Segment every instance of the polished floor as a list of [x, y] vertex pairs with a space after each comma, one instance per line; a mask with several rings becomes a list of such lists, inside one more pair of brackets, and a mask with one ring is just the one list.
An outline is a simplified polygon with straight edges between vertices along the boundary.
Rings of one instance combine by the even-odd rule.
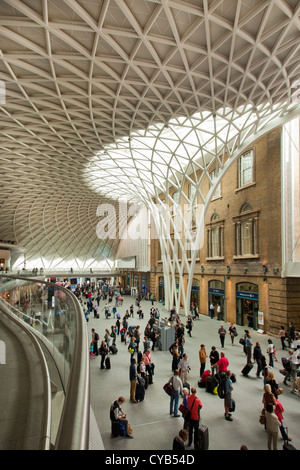
[[[163, 390], [163, 386], [172, 374], [171, 369], [172, 358], [169, 352], [156, 350], [151, 354], [155, 367], [154, 383], [148, 387], [144, 402], [134, 403], [129, 402], [129, 368], [130, 356], [125, 345], [118, 336], [117, 341], [118, 354], [111, 356], [111, 370], [100, 370], [100, 358], [90, 358], [91, 384], [91, 403], [101, 434], [105, 450], [153, 450], [162, 451], [171, 450], [173, 439], [182, 427], [184, 419], [169, 416], [169, 398]], [[256, 378], [256, 364], [247, 378], [240, 373], [246, 362], [246, 358], [238, 341], [244, 331], [244, 327], [237, 327], [239, 335], [232, 347], [229, 335], [226, 335], [224, 352], [229, 361], [229, 368], [236, 374], [237, 380], [234, 386], [233, 397], [237, 403], [232, 423], [224, 419], [224, 402], [218, 396], [210, 394], [197, 387], [197, 394], [203, 405], [201, 412], [201, 423], [209, 427], [209, 450], [239, 450], [243, 443], [250, 450], [267, 450], [267, 436], [263, 426], [258, 421], [262, 406], [263, 380]], [[189, 357], [192, 368], [189, 377], [190, 386], [196, 386], [199, 378], [199, 358], [198, 353], [201, 343], [205, 344], [208, 354], [214, 345], [221, 352], [218, 330], [222, 322], [203, 315], [194, 322], [192, 337], [186, 336], [185, 351]], [[284, 409], [284, 423], [295, 447], [300, 450], [300, 431], [299, 427], [300, 409], [300, 397], [290, 393], [290, 388], [283, 384], [283, 377], [278, 370], [282, 368], [281, 357], [287, 357], [287, 352], [281, 350], [280, 339], [273, 338], [277, 351], [278, 362], [275, 362], [273, 371], [278, 384], [284, 388], [284, 393], [279, 397]], [[111, 438], [111, 425], [109, 415], [110, 404], [121, 395], [126, 399], [123, 408], [133, 429], [133, 439]], [[91, 315], [87, 327], [91, 340], [91, 328], [95, 328], [102, 340], [106, 329], [115, 323], [115, 318], [105, 319], [103, 308], [105, 301], [100, 301], [100, 319], [94, 319]], [[139, 320], [134, 306], [135, 314], [129, 324], [140, 325], [142, 333], [150, 316], [151, 303], [145, 300], [142, 304], [144, 320]], [[268, 335], [256, 333], [253, 329], [251, 333], [253, 342], [259, 341], [263, 352], [266, 352]], [[125, 312], [134, 301], [133, 297], [125, 296], [123, 305], [117, 308], [122, 317]], [[167, 315], [161, 304], [157, 303], [162, 317]], [[278, 450], [282, 450], [283, 441], [279, 432]], [[181, 317], [184, 324], [186, 317]], [[227, 330], [229, 325], [223, 324]]]

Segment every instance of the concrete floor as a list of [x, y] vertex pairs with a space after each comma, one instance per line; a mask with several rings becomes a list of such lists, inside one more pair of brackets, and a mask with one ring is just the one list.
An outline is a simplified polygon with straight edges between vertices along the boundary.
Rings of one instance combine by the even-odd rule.
[[[172, 374], [171, 369], [172, 357], [169, 352], [156, 350], [151, 354], [155, 367], [154, 383], [148, 387], [144, 401], [134, 404], [129, 401], [129, 370], [130, 356], [119, 335], [117, 341], [118, 353], [111, 356], [111, 370], [100, 370], [100, 358], [90, 358], [91, 384], [91, 402], [101, 434], [105, 450], [153, 450], [162, 451], [171, 450], [173, 439], [183, 425], [183, 419], [169, 416], [169, 398], [163, 390], [163, 386]], [[249, 450], [267, 450], [267, 434], [258, 420], [262, 408], [263, 380], [256, 378], [256, 364], [247, 378], [241, 375], [241, 371], [246, 362], [246, 358], [238, 341], [244, 331], [244, 327], [237, 326], [238, 335], [232, 347], [229, 335], [226, 336], [224, 352], [229, 361], [229, 368], [236, 374], [237, 380], [234, 386], [233, 397], [236, 402], [236, 410], [233, 416], [233, 421], [229, 422], [224, 419], [224, 402], [217, 396], [208, 393], [197, 387], [197, 394], [203, 405], [201, 412], [201, 423], [209, 427], [209, 450], [239, 450], [242, 444], [246, 444]], [[198, 353], [201, 343], [205, 343], [207, 354], [213, 345], [221, 352], [218, 330], [222, 322], [203, 315], [194, 324], [191, 338], [186, 335], [185, 351], [189, 357], [192, 367], [189, 377], [189, 383], [196, 386], [199, 378], [199, 358]], [[284, 425], [288, 427], [289, 434], [295, 447], [300, 450], [300, 430], [299, 426], [300, 406], [300, 397], [290, 393], [289, 387], [283, 385], [283, 377], [278, 370], [282, 368], [281, 357], [287, 357], [287, 352], [281, 350], [280, 339], [273, 338], [276, 347], [278, 360], [274, 367], [275, 378], [284, 391], [280, 398], [284, 408]], [[109, 411], [111, 403], [120, 396], [124, 396], [126, 400], [123, 407], [132, 426], [134, 439], [112, 438]], [[102, 310], [105, 301], [100, 301], [100, 319], [90, 318], [87, 327], [91, 339], [91, 328], [95, 328], [102, 340], [106, 329], [115, 323], [114, 318], [106, 319]], [[128, 324], [140, 325], [142, 333], [150, 316], [151, 303], [145, 300], [142, 304], [145, 319], [139, 320], [134, 306], [135, 315]], [[266, 352], [268, 335], [263, 335], [251, 330], [252, 341], [261, 343], [262, 351]], [[125, 312], [134, 301], [133, 297], [125, 296], [123, 305], [117, 309], [122, 319]], [[279, 432], [278, 450], [282, 449], [283, 442]], [[157, 303], [162, 317], [166, 316], [161, 304]], [[228, 331], [229, 324], [223, 324]], [[185, 316], [181, 319], [185, 324]]]

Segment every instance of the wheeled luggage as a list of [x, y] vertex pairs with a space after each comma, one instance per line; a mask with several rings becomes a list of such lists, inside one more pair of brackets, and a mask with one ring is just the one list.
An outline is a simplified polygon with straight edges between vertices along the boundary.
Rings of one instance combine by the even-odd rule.
[[247, 376], [252, 369], [253, 368], [253, 364], [249, 363], [242, 369], [241, 373], [245, 376]]
[[199, 450], [208, 450], [209, 446], [209, 432], [208, 427], [204, 425], [200, 425], [199, 427], [198, 434], [198, 442]]
[[135, 398], [137, 401], [143, 401], [145, 397], [145, 381], [142, 377], [138, 377], [137, 383], [136, 387]]
[[148, 374], [146, 374], [144, 375], [145, 385], [145, 390], [147, 390], [149, 383], [149, 378]]
[[105, 367], [108, 369], [112, 368], [111, 367], [110, 357], [108, 355], [105, 360]]
[[218, 385], [218, 381], [216, 377], [214, 376], [208, 376], [206, 380], [206, 392], [211, 393], [213, 393], [213, 391]]
[[187, 388], [189, 391], [190, 393], [190, 384], [188, 382], [184, 382], [186, 383], [183, 383], [183, 388]]
[[[284, 439], [283, 450], [285, 451], [298, 450], [291, 444], [290, 444], [288, 440]], [[288, 435], [288, 428], [285, 428], [286, 432], [287, 437]]]

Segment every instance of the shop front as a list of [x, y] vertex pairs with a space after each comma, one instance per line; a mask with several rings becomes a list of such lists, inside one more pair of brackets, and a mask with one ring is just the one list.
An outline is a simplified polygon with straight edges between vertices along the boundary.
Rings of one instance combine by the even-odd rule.
[[236, 324], [241, 326], [245, 326], [258, 330], [258, 322], [259, 300], [259, 294], [258, 285], [252, 283], [248, 283], [238, 283], [236, 286]]
[[157, 299], [161, 302], [164, 302], [165, 298], [165, 293], [164, 280], [164, 276], [160, 276], [159, 278], [158, 293], [159, 298]]
[[224, 299], [225, 290], [224, 289], [224, 282], [217, 280], [211, 280], [213, 281], [209, 281], [208, 286], [209, 299], [208, 311], [211, 304], [213, 304], [215, 308], [215, 317], [217, 317], [217, 309], [218, 305], [220, 305], [221, 311], [220, 318], [218, 319], [225, 320]]
[[196, 306], [199, 313], [200, 307], [200, 281], [197, 279], [193, 278], [193, 280], [191, 292], [191, 307], [193, 303], [194, 308], [196, 308]]

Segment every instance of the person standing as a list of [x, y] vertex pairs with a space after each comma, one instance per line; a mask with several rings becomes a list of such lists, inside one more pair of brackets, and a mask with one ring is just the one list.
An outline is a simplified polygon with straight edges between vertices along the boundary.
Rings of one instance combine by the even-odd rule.
[[207, 356], [205, 346], [206, 345], [202, 344], [201, 345], [199, 352], [200, 370], [200, 378], [202, 377], [204, 370], [205, 372], [206, 362]]
[[202, 407], [202, 404], [200, 400], [196, 395], [196, 387], [191, 387], [191, 393], [188, 397], [188, 411], [190, 412], [189, 427], [189, 433], [188, 446], [191, 446], [193, 441], [193, 433], [194, 435], [194, 447], [198, 449], [199, 443], [199, 432], [200, 415], [200, 411]]
[[268, 352], [269, 360], [269, 367], [274, 367], [273, 357], [274, 351], [274, 347], [273, 343], [271, 339], [268, 339], [267, 354]]
[[212, 346], [211, 351], [209, 356], [210, 360], [211, 368], [212, 375], [214, 375], [215, 369], [214, 365], [218, 362], [219, 358], [219, 354], [215, 346]]
[[210, 314], [212, 320], [214, 317], [215, 308], [213, 302], [211, 302], [209, 309], [210, 307]]
[[190, 369], [191, 371], [190, 363], [188, 357], [189, 356], [185, 353], [184, 352], [183, 358], [179, 361], [178, 368], [180, 372], [180, 376], [182, 380], [183, 384], [188, 383], [188, 376]]
[[229, 370], [226, 371], [225, 390], [224, 406], [225, 410], [225, 419], [228, 421], [233, 421], [232, 416], [231, 418], [230, 410], [232, 407], [232, 393], [233, 387], [231, 378], [232, 374], [233, 373]]
[[96, 332], [94, 328], [91, 329], [92, 335], [92, 340], [93, 348], [93, 352], [95, 356], [98, 356], [98, 344], [99, 336]]
[[248, 330], [245, 337], [245, 346], [247, 357], [247, 364], [251, 364], [252, 362], [252, 349], [253, 343], [251, 339], [251, 336]]
[[266, 416], [266, 428], [268, 437], [267, 442], [267, 446], [268, 450], [272, 450], [272, 443], [273, 445], [273, 450], [277, 450], [278, 432], [280, 426], [280, 422], [277, 416], [275, 415], [274, 410], [274, 406], [271, 404], [267, 404], [266, 407], [265, 418]]
[[222, 316], [221, 307], [219, 303], [217, 303], [217, 318], [218, 320], [222, 320]]
[[222, 324], [218, 331], [218, 332], [220, 339], [221, 344], [221, 348], [224, 349], [224, 345], [226, 332], [226, 329], [225, 329], [223, 324]]
[[106, 356], [109, 352], [108, 347], [107, 349], [106, 344], [104, 340], [102, 340], [99, 350], [99, 353], [101, 357], [101, 361], [100, 366], [101, 369], [105, 369], [105, 358]]
[[172, 384], [173, 390], [172, 394], [170, 398], [170, 415], [174, 414], [174, 417], [179, 417], [182, 416], [178, 413], [179, 399], [180, 393], [182, 396], [183, 390], [183, 386], [182, 381], [179, 376], [179, 370], [175, 370], [173, 376], [169, 379], [168, 384]]
[[276, 400], [276, 404], [274, 412], [278, 419], [280, 423], [280, 427], [279, 427], [281, 434], [281, 435], [285, 442], [293, 440], [287, 435], [287, 434], [283, 425], [283, 417], [284, 409], [281, 403], [277, 398]]
[[132, 358], [130, 366], [129, 374], [130, 380], [130, 400], [132, 403], [136, 403], [135, 395], [136, 389], [137, 374], [136, 365], [136, 359], [134, 358]]
[[287, 334], [288, 338], [289, 346], [290, 347], [292, 342], [294, 341], [295, 337], [295, 328], [292, 322], [289, 322], [288, 335]]

